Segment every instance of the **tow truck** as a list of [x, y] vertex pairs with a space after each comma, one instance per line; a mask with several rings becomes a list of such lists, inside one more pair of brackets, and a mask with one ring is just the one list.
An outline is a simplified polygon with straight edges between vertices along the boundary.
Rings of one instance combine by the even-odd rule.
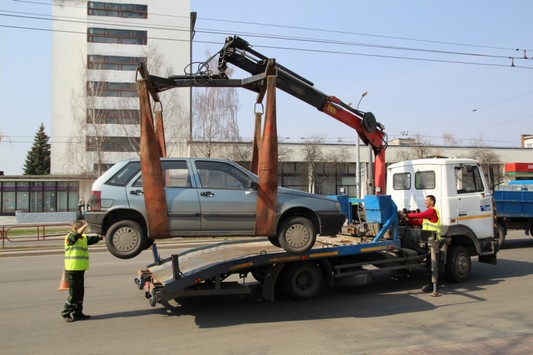
[[[256, 118], [252, 171], [258, 173], [262, 196], [258, 194], [256, 225], [257, 235], [268, 235], [275, 209], [275, 195], [277, 187], [277, 144], [275, 108], [275, 89], [280, 89], [311, 105], [354, 129], [363, 143], [372, 146], [375, 157], [374, 171], [375, 191], [361, 200], [350, 201], [350, 209], [356, 211], [346, 232], [331, 236], [319, 236], [311, 249], [299, 254], [292, 253], [275, 246], [266, 239], [256, 238], [243, 241], [228, 241], [175, 253], [166, 258], [160, 258], [155, 242], [152, 247], [154, 262], [138, 272], [135, 281], [153, 306], [189, 296], [251, 293], [251, 289], [245, 278], [250, 275], [260, 284], [262, 298], [274, 301], [275, 289], [280, 288], [292, 298], [299, 300], [318, 297], [324, 285], [331, 286], [337, 283], [345, 285], [361, 285], [369, 283], [376, 272], [408, 271], [415, 267], [431, 268], [432, 274], [433, 295], [438, 296], [437, 280], [440, 271], [444, 271], [453, 282], [462, 282], [469, 278], [471, 265], [470, 256], [478, 255], [481, 262], [496, 264], [497, 242], [493, 235], [478, 235], [467, 226], [453, 226], [453, 233], [439, 241], [433, 233], [409, 227], [399, 219], [398, 207], [389, 195], [385, 195], [385, 164], [386, 136], [383, 125], [377, 122], [373, 114], [355, 109], [333, 96], [326, 95], [315, 88], [311, 82], [256, 51], [239, 36], [227, 37], [223, 47], [219, 52], [219, 73], [211, 75], [203, 74], [200, 81], [194, 74], [165, 77], [151, 76], [142, 64], [138, 71], [142, 79], [138, 81], [142, 123], [141, 138], [141, 161], [145, 198], [157, 220], [148, 220], [151, 237], [164, 236], [166, 206], [157, 204], [166, 202], [157, 197], [163, 190], [157, 164], [164, 149], [160, 114], [152, 119], [150, 98], [159, 103], [158, 93], [172, 88], [201, 86], [242, 87], [258, 93], [258, 103], [267, 95], [263, 133]], [[478, 224], [492, 225], [493, 210], [489, 198], [484, 200], [483, 213], [475, 218]], [[228, 64], [232, 64], [253, 75], [244, 79], [229, 79], [225, 73]], [[416, 172], [401, 171], [401, 188], [410, 187]], [[433, 188], [446, 194], [451, 183], [444, 174]], [[476, 170], [480, 188], [475, 192], [484, 195], [489, 193], [483, 175]], [[454, 165], [454, 161], [440, 161], [433, 165], [445, 167]], [[473, 171], [476, 163], [463, 162]], [[145, 172], [156, 178], [149, 180], [145, 179]], [[149, 142], [160, 142], [159, 149]], [[448, 217], [456, 224], [460, 219]], [[408, 199], [408, 206], [414, 206], [413, 201]], [[441, 169], [453, 173], [453, 168]], [[233, 276], [238, 276], [240, 281], [235, 281]]]

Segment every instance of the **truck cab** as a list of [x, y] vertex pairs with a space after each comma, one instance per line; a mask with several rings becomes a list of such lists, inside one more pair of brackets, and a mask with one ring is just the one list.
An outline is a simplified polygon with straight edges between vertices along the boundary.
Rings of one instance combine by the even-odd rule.
[[441, 235], [446, 239], [450, 246], [460, 246], [466, 249], [471, 256], [478, 255], [481, 261], [495, 263], [495, 256], [498, 248], [497, 241], [494, 237], [492, 196], [480, 165], [476, 160], [467, 159], [434, 158], [404, 161], [392, 164], [387, 168], [387, 191], [400, 210], [412, 211], [424, 210], [424, 200], [427, 195], [432, 195], [436, 197], [436, 207], [440, 212], [442, 228]]

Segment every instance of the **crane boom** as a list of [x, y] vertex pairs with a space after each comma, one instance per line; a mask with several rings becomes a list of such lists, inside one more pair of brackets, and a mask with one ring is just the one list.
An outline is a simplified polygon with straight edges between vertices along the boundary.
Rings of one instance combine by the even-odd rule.
[[[350, 106], [334, 96], [327, 95], [316, 89], [312, 82], [279, 64], [255, 50], [244, 40], [237, 36], [231, 36], [226, 38], [224, 46], [219, 52], [218, 67], [219, 73], [200, 83], [196, 77], [189, 75], [172, 76], [167, 79], [150, 75], [149, 77], [152, 88], [152, 95], [156, 101], [157, 93], [175, 87], [211, 86], [228, 87], [243, 87], [256, 92], [260, 92], [262, 83], [266, 77], [267, 66], [274, 62], [276, 70], [276, 87], [281, 90], [314, 107], [341, 122], [354, 129], [363, 143], [371, 147], [375, 155], [374, 173], [376, 194], [385, 194], [385, 152], [387, 145], [384, 127], [381, 123], [377, 122], [375, 116], [370, 112], [363, 112]], [[233, 65], [251, 74], [251, 78], [241, 79], [229, 79], [226, 73], [228, 63]], [[371, 183], [369, 187], [372, 191], [374, 188]]]

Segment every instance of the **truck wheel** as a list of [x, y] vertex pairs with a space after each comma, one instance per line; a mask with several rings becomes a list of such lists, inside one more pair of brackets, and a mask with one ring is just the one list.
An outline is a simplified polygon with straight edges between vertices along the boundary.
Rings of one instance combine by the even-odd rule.
[[471, 258], [468, 252], [465, 247], [459, 246], [451, 246], [447, 253], [447, 261], [445, 269], [447, 277], [452, 281], [458, 283], [466, 281], [470, 277], [471, 265]]
[[313, 223], [304, 217], [291, 217], [284, 222], [281, 228], [281, 232], [279, 235], [279, 242], [282, 248], [288, 252], [298, 254], [303, 253], [312, 248], [316, 240], [316, 235]]
[[300, 263], [291, 264], [286, 271], [285, 269], [282, 281], [283, 283], [283, 291], [290, 297], [295, 300], [304, 300], [316, 298], [320, 295], [324, 284], [324, 276], [319, 266], [314, 263], [308, 262]]
[[146, 234], [142, 228], [137, 222], [130, 220], [118, 221], [110, 227], [106, 235], [106, 245], [111, 254], [120, 259], [130, 259], [140, 254], [145, 248], [147, 238]]
[[259, 267], [252, 269], [251, 273], [254, 278], [260, 283], [263, 284], [265, 280], [269, 273], [269, 268], [267, 267]]
[[505, 229], [503, 225], [502, 224], [498, 224], [498, 244], [500, 249], [503, 248], [503, 247], [505, 243], [505, 237], [506, 237], [505, 233]]

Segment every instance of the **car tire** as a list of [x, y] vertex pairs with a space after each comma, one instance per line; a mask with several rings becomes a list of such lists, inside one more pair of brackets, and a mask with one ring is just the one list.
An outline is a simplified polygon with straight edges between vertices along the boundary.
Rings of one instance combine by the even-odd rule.
[[272, 245], [277, 246], [275, 247], [280, 247], [281, 249], [281, 243], [280, 245], [279, 239], [276, 235], [275, 237], [268, 237], [268, 239]]
[[289, 253], [300, 254], [305, 252], [312, 248], [316, 240], [316, 232], [313, 223], [304, 217], [291, 217], [284, 221], [283, 223], [278, 237], [281, 247]]
[[108, 230], [106, 236], [106, 244], [110, 253], [116, 257], [122, 259], [130, 259], [140, 254], [145, 248], [147, 241], [146, 233], [142, 227], [137, 222], [130, 220], [125, 220], [114, 223]]

